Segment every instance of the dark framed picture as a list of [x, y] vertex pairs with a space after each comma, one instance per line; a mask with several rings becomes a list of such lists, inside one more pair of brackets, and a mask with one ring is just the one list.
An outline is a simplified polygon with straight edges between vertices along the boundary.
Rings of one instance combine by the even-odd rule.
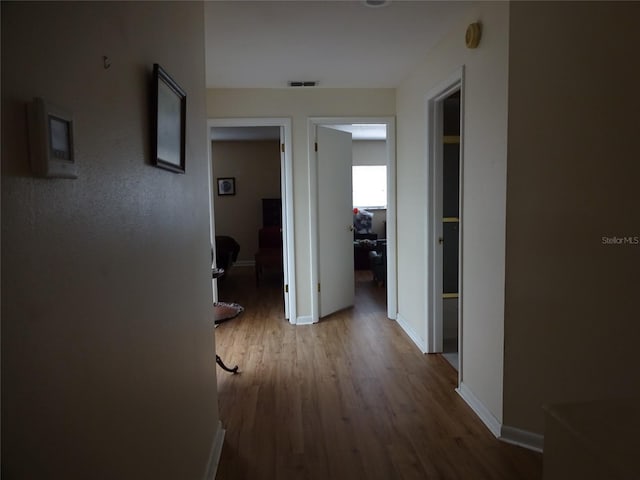
[[185, 173], [185, 143], [186, 121], [186, 94], [159, 64], [154, 64], [153, 73], [153, 99], [152, 132], [153, 162], [157, 167], [180, 173]]
[[235, 177], [227, 177], [225, 178], [217, 178], [218, 195], [235, 195], [236, 191], [235, 184]]

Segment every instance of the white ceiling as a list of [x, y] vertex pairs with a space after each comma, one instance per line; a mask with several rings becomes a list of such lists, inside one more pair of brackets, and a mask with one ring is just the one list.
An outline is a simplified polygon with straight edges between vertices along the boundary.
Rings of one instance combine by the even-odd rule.
[[[318, 81], [320, 88], [395, 88], [421, 62], [426, 59], [430, 50], [451, 27], [455, 18], [468, 8], [470, 2], [416, 0], [394, 0], [387, 6], [376, 8], [367, 7], [362, 0], [327, 0], [251, 1], [239, 0], [205, 2], [206, 50], [207, 84], [209, 88], [286, 88], [289, 81]], [[461, 31], [461, 42], [465, 35]]]
[[[273, 140], [280, 140], [280, 127], [263, 127], [212, 127], [210, 133], [212, 141], [250, 141]], [[351, 133], [353, 140], [386, 140], [386, 124], [353, 124], [351, 125], [331, 125], [331, 128]]]
[[352, 133], [352, 140], [386, 140], [386, 124], [349, 124], [345, 125], [332, 125], [329, 127], [342, 131]]
[[264, 126], [260, 127], [211, 127], [211, 140], [216, 141], [251, 141], [274, 140], [280, 140], [280, 127], [276, 126]]

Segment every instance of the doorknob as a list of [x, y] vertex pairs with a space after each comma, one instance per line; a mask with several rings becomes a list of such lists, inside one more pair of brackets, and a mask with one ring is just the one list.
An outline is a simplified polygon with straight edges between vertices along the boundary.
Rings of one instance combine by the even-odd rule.
[[439, 237], [438, 239], [438, 243], [441, 244], [443, 244], [444, 240], [443, 237]]

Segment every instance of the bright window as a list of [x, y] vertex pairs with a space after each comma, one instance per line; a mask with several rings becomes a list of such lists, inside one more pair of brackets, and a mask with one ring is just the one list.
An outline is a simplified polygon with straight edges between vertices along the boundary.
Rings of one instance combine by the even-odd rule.
[[352, 190], [353, 196], [353, 206], [362, 208], [367, 207], [387, 208], [387, 178], [385, 165], [365, 165], [363, 166], [352, 166], [352, 178], [353, 186]]

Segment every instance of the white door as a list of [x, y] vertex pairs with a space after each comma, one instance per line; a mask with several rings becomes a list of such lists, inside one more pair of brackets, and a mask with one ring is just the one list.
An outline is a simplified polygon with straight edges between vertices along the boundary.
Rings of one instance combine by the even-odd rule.
[[280, 181], [281, 187], [281, 215], [283, 259], [283, 278], [284, 286], [283, 290], [285, 318], [290, 320], [289, 296], [288, 292], [289, 288], [288, 267], [288, 237], [286, 204], [287, 204], [286, 174], [285, 145], [284, 140], [285, 136], [284, 127], [280, 125], [280, 157], [281, 155], [280, 166], [281, 177]]
[[319, 316], [322, 317], [354, 305], [353, 223], [352, 200], [352, 135], [348, 133], [324, 127], [317, 126], [318, 199], [318, 250], [319, 272]]

